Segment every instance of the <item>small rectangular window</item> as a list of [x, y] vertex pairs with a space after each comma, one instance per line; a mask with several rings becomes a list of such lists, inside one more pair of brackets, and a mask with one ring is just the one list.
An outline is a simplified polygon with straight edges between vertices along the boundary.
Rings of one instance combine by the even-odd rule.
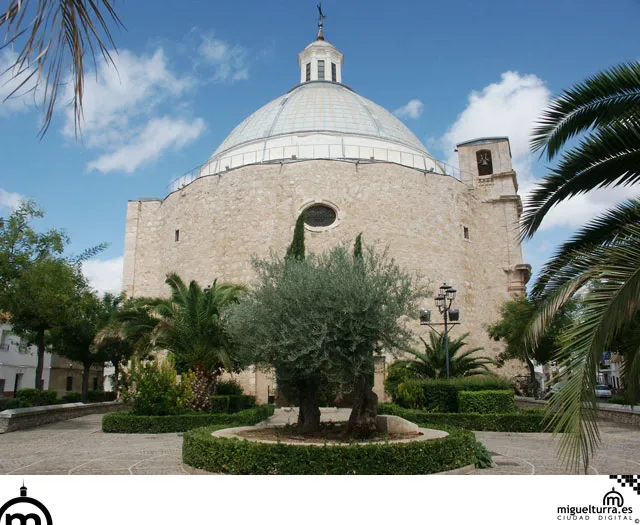
[[0, 379], [0, 395], [3, 395], [5, 390], [5, 379]]
[[93, 390], [98, 390], [98, 377], [94, 377], [93, 380]]
[[325, 78], [325, 64], [324, 60], [319, 60], [318, 63], [318, 80], [324, 80]]
[[67, 376], [66, 383], [66, 391], [69, 392], [73, 390], [73, 376]]
[[332, 68], [332, 81], [335, 82], [337, 81], [337, 68], [335, 63], [333, 63], [331, 64]]
[[306, 80], [307, 82], [311, 80], [311, 63], [307, 63], [306, 66]]
[[178, 229], [176, 229], [174, 234], [175, 242], [178, 242], [180, 238], [180, 230]]
[[463, 231], [464, 239], [466, 240], [470, 240], [469, 229], [468, 227], [463, 227]]

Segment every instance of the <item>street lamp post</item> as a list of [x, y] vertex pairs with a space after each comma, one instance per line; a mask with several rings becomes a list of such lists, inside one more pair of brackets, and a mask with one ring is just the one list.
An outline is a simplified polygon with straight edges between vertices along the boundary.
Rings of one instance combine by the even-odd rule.
[[459, 324], [459, 310], [450, 308], [456, 296], [456, 290], [445, 283], [439, 289], [439, 293], [435, 299], [435, 304], [439, 312], [443, 317], [444, 323], [431, 323], [431, 310], [422, 310], [420, 314], [420, 324], [428, 326], [437, 333], [440, 334], [433, 326], [444, 326], [443, 336], [444, 340], [445, 359], [446, 365], [446, 377], [450, 378], [450, 365], [448, 343], [448, 334], [452, 327]]

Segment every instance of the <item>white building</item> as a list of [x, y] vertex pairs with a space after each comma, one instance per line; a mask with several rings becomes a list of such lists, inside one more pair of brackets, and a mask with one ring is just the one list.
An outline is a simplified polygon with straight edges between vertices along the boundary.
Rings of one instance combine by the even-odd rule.
[[[15, 391], [24, 388], [35, 388], [35, 383], [37, 360], [37, 350], [35, 346], [27, 346], [21, 345], [20, 338], [11, 331], [11, 326], [7, 324], [0, 324], [0, 395], [7, 397], [12, 396]], [[45, 357], [43, 373], [43, 389], [49, 389], [51, 365], [51, 353], [45, 353]]]

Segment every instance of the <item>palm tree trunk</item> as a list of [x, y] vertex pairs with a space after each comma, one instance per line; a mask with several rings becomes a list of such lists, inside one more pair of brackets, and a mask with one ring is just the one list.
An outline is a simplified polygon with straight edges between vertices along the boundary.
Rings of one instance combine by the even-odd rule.
[[209, 411], [211, 402], [210, 399], [213, 394], [217, 377], [217, 372], [198, 370], [195, 372], [195, 378], [193, 384], [193, 393], [194, 397], [193, 402], [193, 409], [200, 411]]

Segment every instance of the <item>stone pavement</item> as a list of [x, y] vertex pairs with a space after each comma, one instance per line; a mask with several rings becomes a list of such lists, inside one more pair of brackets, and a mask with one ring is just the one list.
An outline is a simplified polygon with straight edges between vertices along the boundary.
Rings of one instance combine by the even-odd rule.
[[[0, 474], [184, 474], [181, 464], [182, 435], [178, 434], [105, 434], [101, 431], [101, 415], [92, 415], [31, 429], [0, 435]], [[567, 474], [555, 455], [555, 446], [548, 434], [517, 434], [490, 432], [476, 432], [476, 436], [494, 455], [498, 467], [474, 472], [481, 475], [510, 474]], [[603, 443], [596, 454], [589, 474], [628, 474], [640, 472], [640, 429], [604, 421], [600, 426]], [[322, 421], [347, 419], [349, 411], [329, 409], [322, 412]], [[272, 421], [281, 423], [294, 422], [297, 417], [296, 411], [278, 410]]]

